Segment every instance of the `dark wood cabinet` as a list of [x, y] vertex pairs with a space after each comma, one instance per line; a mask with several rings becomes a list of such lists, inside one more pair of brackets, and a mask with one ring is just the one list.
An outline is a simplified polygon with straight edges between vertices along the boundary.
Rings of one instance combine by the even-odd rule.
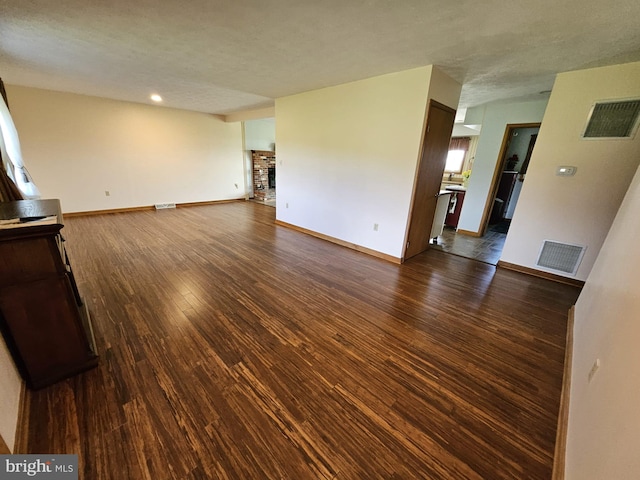
[[20, 223], [0, 228], [0, 326], [18, 369], [30, 388], [38, 389], [97, 365], [98, 358], [96, 353], [89, 313], [80, 296], [66, 251], [61, 233], [63, 226], [59, 200], [24, 200], [14, 202], [0, 203], [0, 220], [21, 219]]
[[445, 219], [445, 225], [457, 228], [465, 196], [465, 192], [463, 191], [453, 190], [450, 198], [449, 209], [447, 215]]

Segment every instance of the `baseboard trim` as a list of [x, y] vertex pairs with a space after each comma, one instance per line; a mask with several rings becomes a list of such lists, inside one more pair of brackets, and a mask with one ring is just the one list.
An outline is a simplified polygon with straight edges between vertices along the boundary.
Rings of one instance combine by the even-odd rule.
[[467, 230], [462, 229], [458, 229], [457, 231], [456, 229], [456, 234], [460, 234], [477, 238], [482, 236], [481, 235], [480, 232], [475, 232]]
[[[114, 209], [98, 210], [64, 213], [64, 217], [68, 218], [84, 216], [102, 215], [111, 214], [135, 212], [143, 211], [156, 210], [154, 205], [147, 206], [131, 207]], [[190, 207], [211, 205], [244, 201], [247, 201], [244, 197], [236, 199], [230, 199], [209, 201], [177, 203], [176, 208]]]
[[522, 273], [554, 281], [560, 283], [582, 288], [586, 283], [584, 281], [573, 279], [547, 272], [519, 265], [506, 262], [499, 260], [497, 266], [497, 267]]
[[401, 264], [403, 259], [382, 253], [359, 245], [344, 241], [340, 239], [323, 234], [275, 219], [275, 224], [287, 228], [339, 245], [372, 256], [397, 264]]
[[187, 208], [201, 206], [213, 205], [231, 203], [240, 202], [244, 202], [248, 200], [244, 197], [239, 197], [241, 198], [231, 199], [217, 200], [197, 202], [192, 202], [180, 203], [176, 204], [176, 208]]
[[28, 453], [28, 437], [30, 418], [30, 407], [31, 397], [30, 392], [26, 387], [26, 383], [22, 381], [22, 386], [20, 395], [20, 399], [18, 416], [13, 453], [17, 453], [24, 454]]
[[566, 446], [568, 429], [569, 409], [570, 392], [573, 351], [573, 332], [574, 326], [575, 304], [569, 311], [567, 325], [566, 344], [565, 351], [563, 377], [562, 388], [558, 418], [554, 457], [552, 475], [552, 480], [564, 480], [565, 474]]

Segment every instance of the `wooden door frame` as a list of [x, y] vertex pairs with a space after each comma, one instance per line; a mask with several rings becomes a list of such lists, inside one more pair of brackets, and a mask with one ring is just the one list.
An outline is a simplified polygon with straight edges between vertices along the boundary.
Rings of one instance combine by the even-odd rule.
[[539, 122], [527, 123], [507, 124], [505, 130], [501, 146], [490, 186], [489, 190], [489, 194], [486, 199], [483, 213], [480, 224], [480, 229], [477, 236], [480, 237], [484, 236], [487, 230], [491, 214], [498, 190], [500, 180], [506, 161], [506, 155], [510, 140], [513, 130], [524, 128], [539, 128], [542, 124]]
[[[434, 106], [450, 113], [456, 114], [456, 109], [450, 107], [442, 103], [430, 98], [426, 107], [423, 123], [422, 132], [414, 176], [410, 206], [407, 219], [400, 263], [404, 263], [406, 254], [413, 213], [416, 200], [416, 190], [418, 182], [418, 178], [423, 158], [425, 146], [425, 139], [427, 132], [429, 117], [431, 111], [431, 107]], [[444, 168], [442, 173], [444, 175]]]

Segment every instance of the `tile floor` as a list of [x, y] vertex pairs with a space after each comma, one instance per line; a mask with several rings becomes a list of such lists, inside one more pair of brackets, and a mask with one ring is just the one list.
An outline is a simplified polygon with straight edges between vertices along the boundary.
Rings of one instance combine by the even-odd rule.
[[445, 252], [495, 265], [497, 264], [500, 258], [506, 237], [507, 226], [500, 224], [490, 226], [486, 233], [483, 237], [474, 237], [455, 233], [455, 228], [449, 227], [445, 227], [442, 235], [437, 238], [437, 243], [432, 243], [432, 248], [439, 249]]

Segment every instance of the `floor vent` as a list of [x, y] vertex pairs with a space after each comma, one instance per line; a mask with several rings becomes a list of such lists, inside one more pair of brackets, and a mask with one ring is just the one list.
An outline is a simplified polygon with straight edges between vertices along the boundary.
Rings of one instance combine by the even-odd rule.
[[540, 251], [536, 264], [541, 267], [556, 271], [575, 275], [582, 259], [585, 250], [585, 246], [574, 245], [545, 240]]
[[174, 203], [161, 203], [159, 204], [155, 204], [155, 208], [156, 210], [165, 209], [169, 209], [176, 208], [176, 204]]

